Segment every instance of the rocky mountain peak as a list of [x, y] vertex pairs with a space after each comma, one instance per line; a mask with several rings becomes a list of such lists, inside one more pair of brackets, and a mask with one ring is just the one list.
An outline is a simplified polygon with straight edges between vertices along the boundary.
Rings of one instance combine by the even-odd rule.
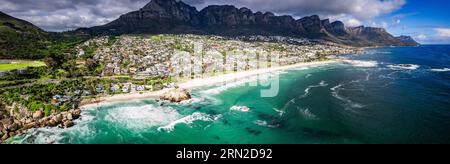
[[154, 7], [156, 4], [156, 6], [167, 7], [175, 6], [176, 5], [181, 4], [188, 5], [183, 3], [185, 2], [183, 2], [179, 0], [151, 0], [148, 4], [143, 7], [143, 9], [148, 9], [146, 8], [150, 9]]
[[397, 39], [402, 41], [403, 42], [407, 45], [412, 46], [418, 45], [420, 44], [416, 42], [411, 36], [407, 36], [401, 35], [402, 36], [396, 37]]
[[333, 34], [334, 35], [339, 36], [343, 36], [347, 35], [347, 33], [344, 23], [340, 21], [336, 21], [331, 23], [330, 23], [326, 25], [324, 25], [327, 31]]
[[198, 21], [196, 17], [196, 15], [198, 12], [195, 7], [190, 6], [179, 0], [152, 0], [140, 10], [140, 17], [146, 19], [146, 18], [157, 19], [175, 19], [179, 21]]
[[230, 5], [214, 5], [208, 6], [200, 11], [193, 7], [179, 0], [153, 0], [139, 10], [123, 15], [118, 19], [106, 25], [87, 29], [87, 33], [96, 34], [113, 34], [118, 35], [132, 33], [185, 33], [240, 36], [245, 35], [271, 35], [297, 37], [315, 39], [321, 39], [339, 43], [364, 46], [369, 45], [389, 45], [402, 44], [400, 39], [395, 38], [382, 28], [363, 27], [363, 26], [346, 28], [343, 22], [337, 21], [331, 23], [329, 19], [321, 20], [318, 15], [314, 15], [295, 20], [292, 16], [278, 16], [271, 12], [259, 12], [254, 13], [248, 8], [244, 7], [240, 8]]

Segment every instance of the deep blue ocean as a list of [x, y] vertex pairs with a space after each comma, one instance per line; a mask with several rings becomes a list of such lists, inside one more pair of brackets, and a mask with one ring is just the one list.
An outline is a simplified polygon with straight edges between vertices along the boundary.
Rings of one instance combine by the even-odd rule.
[[[27, 135], [16, 137], [8, 142], [13, 143], [174, 143], [205, 143], [210, 144], [223, 143], [227, 144], [262, 143], [413, 143], [450, 143], [450, 46], [429, 45], [417, 47], [383, 48], [369, 49], [362, 55], [342, 55], [346, 62], [313, 67], [300, 68], [279, 72], [280, 87], [278, 96], [267, 98], [260, 97], [260, 91], [265, 86], [250, 86], [237, 82], [242, 85], [219, 86], [203, 88], [193, 91], [193, 101], [181, 104], [168, 104], [162, 105], [154, 100], [134, 101], [91, 107], [84, 110], [82, 119], [77, 121], [77, 125], [69, 129], [48, 128], [31, 130]], [[232, 106], [246, 106], [251, 109], [247, 112], [233, 110]]]

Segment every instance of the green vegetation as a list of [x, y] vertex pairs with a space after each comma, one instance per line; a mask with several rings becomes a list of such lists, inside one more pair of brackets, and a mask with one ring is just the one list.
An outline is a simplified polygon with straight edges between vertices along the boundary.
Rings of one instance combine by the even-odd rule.
[[10, 16], [0, 12], [0, 59], [42, 59], [51, 54], [60, 54], [69, 53], [73, 47], [86, 40], [90, 37], [89, 36], [64, 33], [54, 33], [46, 32], [30, 23]]
[[4, 64], [0, 63], [0, 71], [10, 70], [19, 69], [23, 69], [29, 67], [39, 67], [46, 66], [46, 64], [44, 62], [40, 61], [15, 61], [10, 63]]
[[73, 105], [74, 101], [70, 101], [64, 102], [60, 105], [56, 105], [51, 102], [53, 96], [58, 94], [65, 95], [65, 92], [68, 91], [72, 93], [71, 95], [72, 99], [76, 99], [80, 97], [73, 94], [74, 90], [79, 89], [82, 85], [82, 79], [72, 80], [62, 81], [58, 83], [35, 84], [30, 86], [18, 87], [3, 89], [1, 90], [0, 99], [4, 102], [10, 104], [14, 102], [19, 103], [27, 108], [28, 110], [33, 111], [44, 109], [46, 115], [48, 115], [51, 110], [68, 110], [71, 105]]
[[112, 46], [119, 38], [120, 37], [114, 36], [110, 36], [109, 35], [108, 40], [107, 46]]
[[171, 48], [181, 51], [192, 53], [194, 53], [194, 45], [184, 44], [178, 39], [177, 40], [176, 38], [175, 43], [172, 43], [170, 44]]
[[159, 35], [154, 35], [150, 36], [150, 40], [151, 38], [153, 41], [157, 41], [157, 42], [162, 40], [164, 37], [165, 36], [161, 34]]
[[275, 51], [283, 52], [287, 51], [287, 49], [281, 45], [277, 44], [271, 44], [270, 46], [269, 44], [269, 49]]

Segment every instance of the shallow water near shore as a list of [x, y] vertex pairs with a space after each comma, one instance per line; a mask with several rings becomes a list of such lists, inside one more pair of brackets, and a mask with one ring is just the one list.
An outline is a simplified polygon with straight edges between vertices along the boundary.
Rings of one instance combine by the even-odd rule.
[[[210, 87], [193, 90], [193, 100], [179, 104], [163, 103], [152, 100], [135, 101], [92, 106], [83, 111], [81, 120], [76, 121], [77, 125], [70, 129], [47, 128], [30, 130], [28, 134], [11, 138], [8, 143], [153, 143], [157, 144], [194, 143], [204, 143], [208, 144], [223, 143], [228, 144], [265, 143], [450, 143], [450, 70], [450, 46], [424, 46], [416, 47], [369, 49], [367, 55], [345, 55], [349, 62], [312, 67], [298, 68], [279, 72], [280, 88], [278, 96], [270, 98], [261, 98], [260, 93], [264, 86], [232, 85], [225, 87]], [[229, 110], [234, 106], [248, 106], [250, 111]], [[403, 68], [401, 64], [409, 64], [415, 66]]]

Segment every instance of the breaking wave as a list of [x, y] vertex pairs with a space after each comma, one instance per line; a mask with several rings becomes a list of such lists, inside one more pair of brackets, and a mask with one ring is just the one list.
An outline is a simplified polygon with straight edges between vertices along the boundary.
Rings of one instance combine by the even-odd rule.
[[445, 68], [441, 69], [430, 69], [430, 71], [435, 72], [450, 72], [450, 68]]
[[333, 97], [334, 97], [339, 100], [343, 101], [344, 103], [348, 105], [348, 107], [347, 106], [346, 109], [350, 109], [348, 108], [349, 107], [352, 108], [364, 108], [365, 106], [361, 104], [354, 102], [351, 100], [344, 97], [339, 94], [339, 92], [342, 88], [344, 85], [345, 84], [340, 84], [330, 89], [333, 92], [331, 92]]
[[321, 81], [319, 84], [313, 85], [308, 86], [304, 91], [304, 94], [298, 97], [292, 99], [286, 103], [283, 107], [284, 108], [278, 109], [273, 109], [276, 111], [282, 116], [285, 112], [286, 109], [290, 106], [296, 103], [296, 101], [304, 98], [308, 97], [310, 93], [310, 90], [313, 88], [324, 87], [329, 85], [324, 81]]
[[392, 64], [394, 65], [389, 65], [386, 67], [397, 70], [398, 69], [404, 69], [411, 70], [415, 70], [421, 67], [419, 65], [411, 64]]
[[154, 105], [144, 105], [146, 106], [132, 107], [122, 107], [114, 109], [109, 109], [108, 113], [105, 117], [105, 121], [106, 121], [115, 125], [121, 126], [133, 130], [146, 130], [151, 128], [167, 124], [178, 119], [182, 117], [176, 110], [170, 107], [162, 107]]
[[311, 112], [308, 108], [302, 109], [304, 108], [298, 108], [299, 111], [302, 116], [307, 119], [317, 119], [317, 116], [312, 113]]
[[158, 128], [157, 130], [159, 131], [172, 132], [177, 124], [184, 124], [189, 125], [193, 123], [195, 121], [214, 121], [218, 120], [221, 116], [222, 115], [218, 115], [214, 116], [203, 113], [197, 112], [196, 112], [192, 114], [184, 117], [180, 119], [173, 121], [164, 126]]
[[256, 120], [254, 123], [254, 124], [265, 127], [272, 128], [276, 128], [279, 126], [275, 125], [271, 125], [266, 122], [268, 121]]
[[67, 140], [71, 141], [66, 135], [78, 136], [85, 139], [90, 139], [95, 137], [96, 135], [95, 129], [89, 126], [89, 124], [94, 118], [94, 116], [87, 114], [84, 111], [80, 119], [73, 121], [77, 124], [73, 127], [64, 129], [56, 127], [49, 128], [51, 127], [41, 128], [29, 129], [25, 135], [21, 136], [17, 136], [11, 139], [11, 143], [14, 144], [32, 143], [33, 144], [59, 144], [63, 142], [61, 141]]
[[293, 68], [289, 70], [293, 70], [300, 71], [303, 70], [307, 70], [311, 68], [307, 67], [299, 67], [297, 68]]
[[372, 67], [376, 67], [380, 64], [376, 61], [370, 61], [354, 60], [342, 60], [346, 63], [350, 64], [355, 67], [364, 67], [368, 68]]
[[240, 106], [237, 105], [233, 106], [229, 109], [232, 111], [237, 111], [246, 112], [250, 111], [250, 108], [246, 106]]
[[310, 92], [310, 89], [320, 87], [324, 87], [329, 85], [324, 81], [321, 81], [319, 84], [315, 85], [308, 86], [308, 87], [304, 90], [305, 94], [299, 98], [303, 98], [308, 96]]

